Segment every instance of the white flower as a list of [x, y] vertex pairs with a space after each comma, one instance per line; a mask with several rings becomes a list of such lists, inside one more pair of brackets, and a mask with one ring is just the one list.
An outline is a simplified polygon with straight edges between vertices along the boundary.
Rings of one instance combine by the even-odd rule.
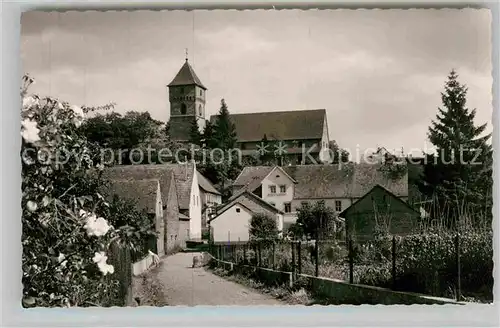
[[114, 266], [106, 263], [108, 257], [106, 256], [104, 252], [96, 252], [93, 258], [93, 262], [96, 263], [100, 271], [105, 275], [109, 273], [111, 274], [114, 273]]
[[97, 218], [94, 213], [90, 215], [86, 215], [87, 219], [86, 223], [83, 227], [87, 230], [87, 234], [90, 236], [94, 235], [98, 237], [103, 236], [108, 232], [111, 227], [105, 219], [101, 217]]
[[39, 103], [38, 99], [32, 96], [25, 96], [27, 97], [23, 97], [22, 103], [23, 109], [28, 109], [34, 106], [37, 106]]
[[37, 122], [30, 119], [26, 119], [22, 121], [22, 129], [21, 134], [24, 140], [29, 143], [34, 143], [40, 140], [39, 133], [40, 131], [37, 126]]
[[73, 122], [77, 128], [78, 127], [82, 124], [84, 117], [84, 113], [80, 106], [72, 105], [71, 108], [75, 115]]
[[93, 258], [93, 262], [96, 263], [104, 262], [104, 264], [107, 260], [107, 257], [104, 252], [95, 252], [95, 254]]
[[65, 267], [67, 263], [68, 262], [64, 259], [66, 258], [64, 254], [62, 253], [60, 253], [57, 259], [59, 263], [62, 266], [60, 267]]
[[61, 110], [65, 108], [64, 107], [62, 103], [61, 102], [57, 102], [57, 109]]
[[109, 274], [113, 274], [114, 272], [114, 266], [109, 264], [100, 262], [99, 264], [98, 262], [98, 267], [101, 272], [105, 275], [109, 273]]
[[33, 212], [37, 210], [37, 206], [36, 202], [32, 201], [28, 201], [27, 203], [27, 207], [30, 212]]

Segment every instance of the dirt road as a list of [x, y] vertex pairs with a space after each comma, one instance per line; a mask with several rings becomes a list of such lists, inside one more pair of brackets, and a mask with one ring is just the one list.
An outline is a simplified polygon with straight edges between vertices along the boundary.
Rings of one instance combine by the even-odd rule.
[[196, 305], [285, 305], [285, 304], [267, 295], [262, 294], [235, 283], [226, 280], [207, 271], [203, 268], [191, 268], [192, 263], [192, 259], [195, 253], [179, 253], [163, 259], [163, 264], [160, 269], [157, 277], [161, 281], [165, 288], [164, 293], [167, 303], [172, 306], [179, 305], [193, 306]]

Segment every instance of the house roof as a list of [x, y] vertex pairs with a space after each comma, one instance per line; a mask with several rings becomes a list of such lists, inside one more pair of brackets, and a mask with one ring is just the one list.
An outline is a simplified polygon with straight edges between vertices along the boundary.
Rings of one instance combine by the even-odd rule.
[[115, 195], [122, 199], [128, 199], [136, 202], [140, 209], [146, 210], [149, 213], [156, 213], [156, 205], [159, 181], [156, 179], [147, 179], [138, 181], [128, 180], [110, 180], [109, 186], [105, 187], [104, 193], [109, 200]]
[[227, 210], [227, 208], [232, 206], [235, 202], [240, 202], [241, 198], [246, 196], [261, 206], [265, 207], [272, 211], [276, 213], [283, 214], [285, 213], [274, 206], [267, 202], [263, 199], [248, 190], [242, 189], [232, 196], [228, 201], [228, 202], [222, 205], [217, 210], [218, 213], [221, 213]]
[[273, 167], [271, 166], [248, 166], [243, 168], [243, 169], [234, 181], [233, 186], [238, 187], [244, 187], [250, 191], [255, 190], [260, 184], [265, 177], [272, 171]]
[[341, 217], [345, 218], [346, 215], [355, 208], [356, 204], [360, 203], [360, 202], [371, 194], [374, 190], [379, 189], [380, 189], [387, 194], [396, 201], [399, 202], [405, 206], [410, 211], [415, 213], [415, 214], [420, 216], [420, 213], [418, 212], [411, 206], [406, 202], [402, 200], [396, 195], [382, 186], [377, 184], [372, 188], [362, 197], [358, 199], [350, 206], [340, 213], [338, 216]]
[[278, 166], [276, 166], [263, 178], [266, 179], [273, 171], [278, 170], [280, 171], [288, 177], [292, 182], [296, 183], [297, 181], [292, 177], [282, 168]]
[[204, 91], [208, 89], [203, 85], [201, 81], [196, 74], [194, 70], [189, 63], [187, 59], [186, 60], [184, 64], [179, 71], [173, 80], [168, 85], [169, 87], [174, 86], [193, 85], [193, 84], [198, 86], [204, 89]]
[[[274, 111], [275, 112], [263, 112], [236, 114], [230, 114], [230, 120], [234, 123], [237, 133], [237, 138], [239, 142], [250, 142], [261, 141], [265, 135], [268, 140], [293, 140], [316, 139], [322, 139], [323, 127], [326, 117], [326, 113], [325, 109], [316, 109], [314, 110]], [[215, 123], [218, 115], [212, 115], [210, 119], [211, 123]]]
[[221, 195], [221, 193], [215, 189], [215, 188], [210, 181], [206, 178], [199, 172], [197, 170], [197, 176], [199, 187], [205, 191], [205, 192], [214, 194]]
[[345, 164], [321, 165], [301, 165], [284, 167], [285, 170], [299, 182], [295, 186], [295, 191], [294, 198], [297, 199], [348, 198], [357, 198], [361, 197], [371, 190], [375, 185], [379, 184], [399, 197], [404, 197], [408, 196], [408, 188], [407, 173], [402, 174], [398, 177], [393, 178], [383, 171], [383, 164], [369, 164], [343, 163]]
[[191, 197], [191, 189], [195, 168], [193, 163], [188, 163], [186, 164], [166, 164], [126, 165], [121, 165], [108, 168], [106, 173], [110, 179], [129, 179], [133, 180], [152, 179], [159, 179], [161, 187], [165, 192], [162, 192], [162, 200], [164, 204], [166, 204], [172, 176], [175, 182], [179, 206], [180, 209], [189, 209], [189, 205]]
[[231, 202], [229, 206], [225, 206], [222, 211], [219, 212], [216, 217], [211, 218], [209, 221], [210, 222], [214, 221], [216, 219], [222, 215], [225, 212], [233, 207], [237, 205], [247, 210], [248, 212], [253, 213], [252, 210], [240, 202], [236, 201], [235, 202]]
[[[383, 164], [367, 164], [346, 163], [342, 164], [318, 165], [308, 165], [286, 166], [281, 168], [297, 181], [294, 188], [294, 199], [314, 199], [337, 198], [360, 198], [373, 188], [375, 185], [379, 184], [399, 197], [404, 197], [408, 196], [408, 176], [406, 172], [395, 178], [390, 177], [382, 169]], [[233, 185], [250, 191], [254, 191], [273, 168], [269, 166], [260, 166], [258, 167], [245, 167]]]

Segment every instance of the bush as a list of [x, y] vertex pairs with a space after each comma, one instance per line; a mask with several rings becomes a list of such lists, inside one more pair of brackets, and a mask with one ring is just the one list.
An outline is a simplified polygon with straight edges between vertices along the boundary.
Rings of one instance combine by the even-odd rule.
[[[457, 290], [457, 273], [455, 243], [455, 234], [450, 233], [434, 234], [427, 233], [397, 238], [396, 249], [396, 289], [440, 296], [452, 297], [453, 291]], [[460, 248], [461, 292], [465, 295], [473, 296], [486, 300], [492, 300], [493, 276], [492, 277], [493, 263], [492, 232], [488, 233], [466, 233], [460, 236]], [[358, 258], [358, 265], [354, 266], [354, 276], [355, 282], [383, 287], [392, 287], [391, 243], [392, 237], [387, 236], [377, 240], [370, 246], [362, 246], [358, 248], [364, 250]]]
[[22, 168], [22, 232], [23, 306], [110, 306], [123, 304], [122, 289], [123, 279], [119, 280], [113, 265], [108, 263], [108, 257], [126, 258], [122, 256], [114, 256], [110, 250], [111, 245], [134, 246], [135, 241], [144, 239], [145, 232], [134, 228], [134, 223], [127, 220], [119, 222], [122, 213], [110, 208], [99, 191], [103, 183], [101, 173], [104, 167], [100, 162], [100, 147], [85, 140], [78, 128], [85, 118], [85, 113], [94, 109], [74, 106], [51, 97], [45, 98], [27, 94], [28, 88], [34, 80], [25, 75], [21, 92], [22, 100], [22, 144], [21, 148]]

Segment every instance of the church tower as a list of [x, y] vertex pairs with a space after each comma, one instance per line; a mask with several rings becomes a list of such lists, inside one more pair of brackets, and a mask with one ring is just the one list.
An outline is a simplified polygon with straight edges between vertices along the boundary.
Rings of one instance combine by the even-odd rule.
[[195, 117], [199, 128], [202, 132], [206, 124], [205, 115], [205, 106], [206, 92], [207, 88], [203, 85], [186, 58], [186, 61], [170, 84], [168, 83], [170, 108], [170, 135], [173, 140], [184, 142], [189, 140], [189, 135], [191, 123]]

